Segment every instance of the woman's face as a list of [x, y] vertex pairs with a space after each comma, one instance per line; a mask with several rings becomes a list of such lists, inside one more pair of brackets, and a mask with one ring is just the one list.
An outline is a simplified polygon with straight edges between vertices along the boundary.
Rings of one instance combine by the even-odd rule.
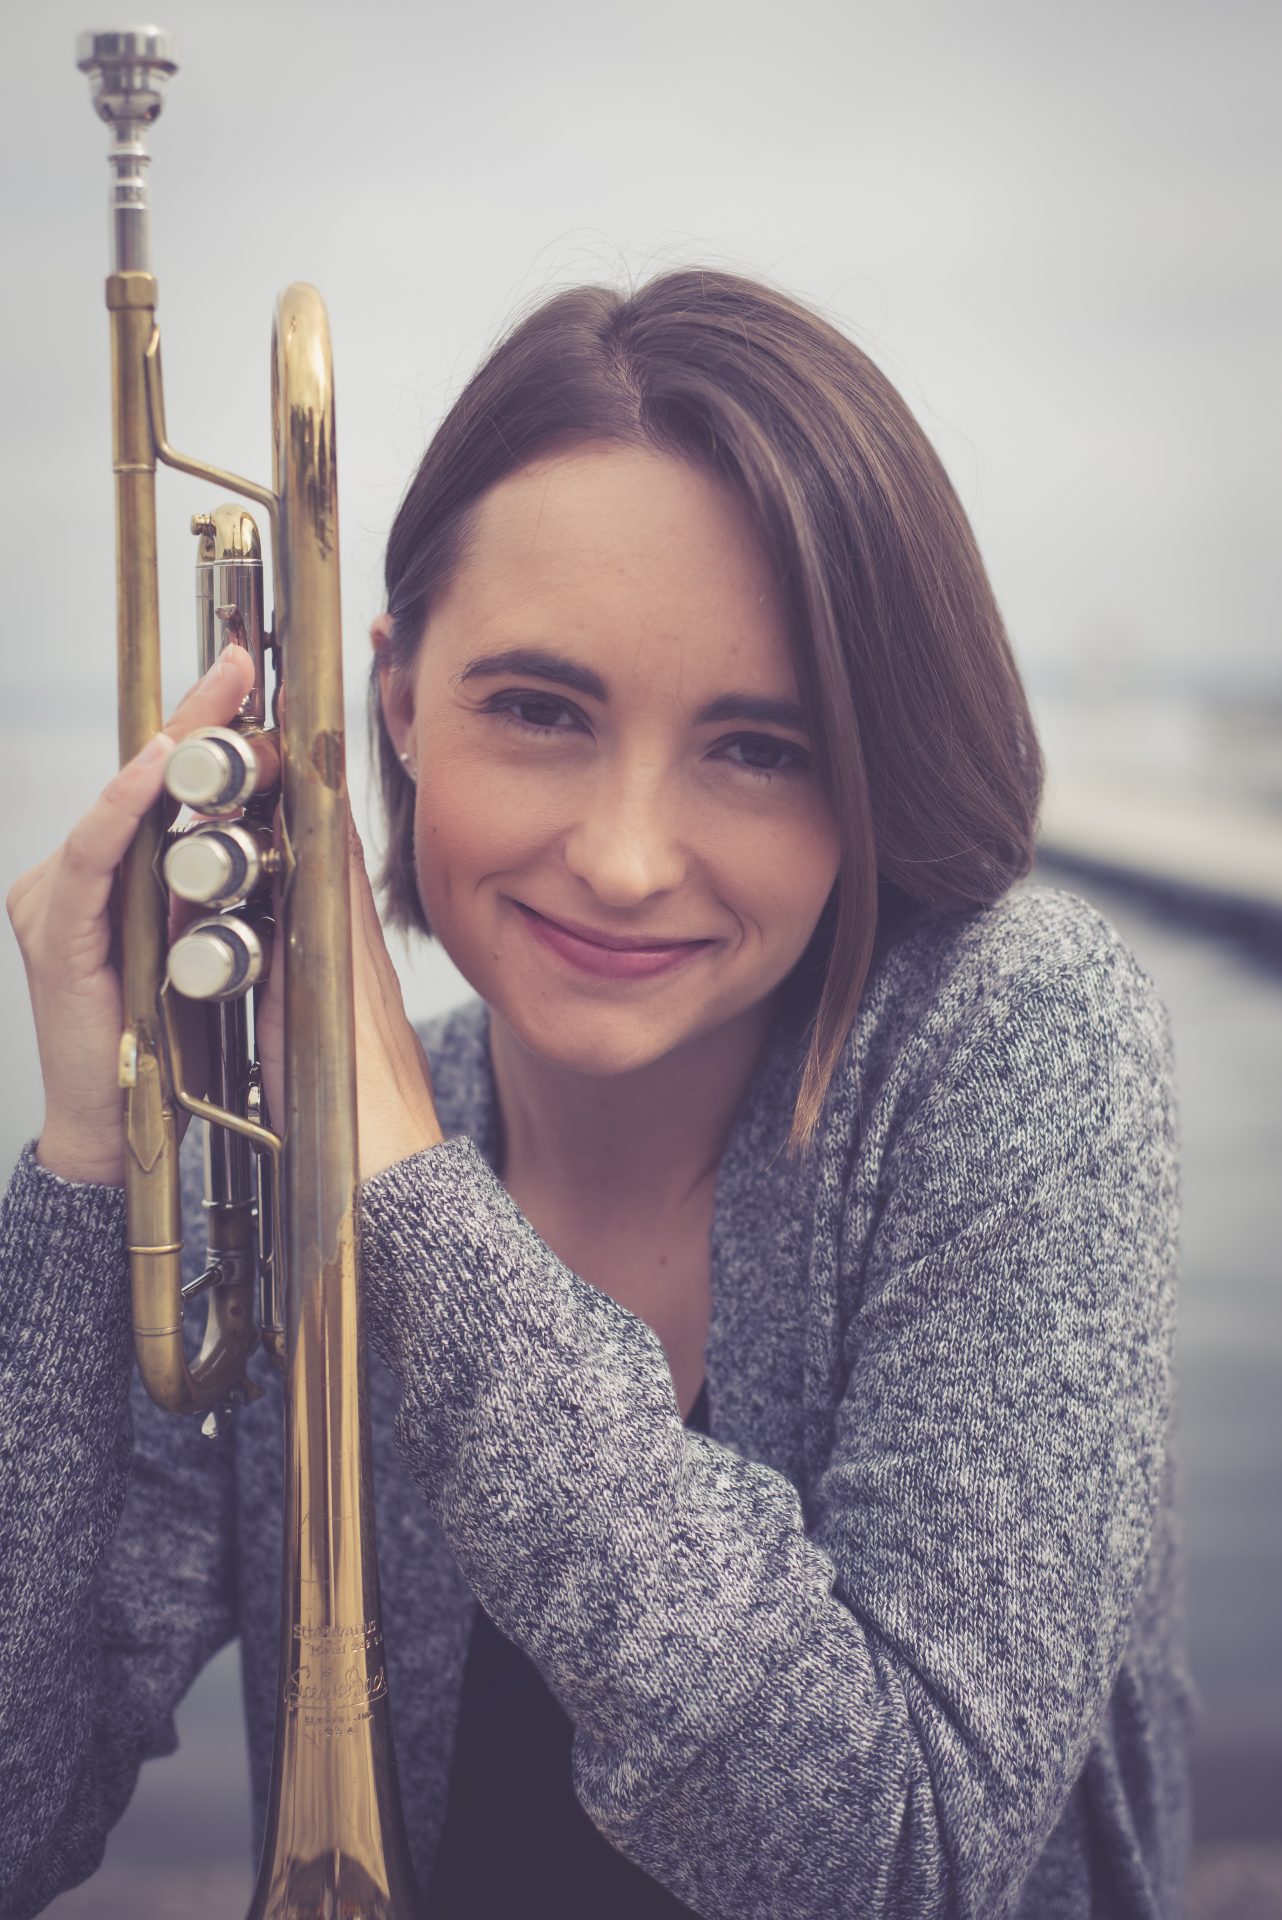
[[[647, 451], [597, 444], [537, 461], [494, 487], [475, 511], [473, 544], [430, 620], [408, 683], [398, 693], [384, 675], [384, 706], [395, 743], [417, 771], [415, 846], [419, 891], [435, 935], [474, 989], [536, 1055], [591, 1075], [614, 1075], [636, 1069], [757, 1010], [803, 953], [839, 870], [839, 834], [815, 772], [777, 592], [744, 510], [730, 491], [685, 463]], [[674, 966], [629, 977], [604, 974], [548, 944], [534, 915], [658, 944], [695, 942]]]

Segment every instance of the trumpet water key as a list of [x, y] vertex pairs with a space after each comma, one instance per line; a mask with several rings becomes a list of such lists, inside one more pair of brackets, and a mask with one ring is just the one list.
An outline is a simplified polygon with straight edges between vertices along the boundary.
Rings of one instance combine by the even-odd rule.
[[[390, 1730], [376, 1563], [358, 1266], [355, 1064], [332, 372], [327, 317], [315, 289], [295, 283], [278, 298], [272, 348], [274, 482], [264, 487], [175, 452], [167, 441], [148, 229], [146, 136], [176, 65], [168, 34], [149, 27], [82, 34], [76, 54], [111, 134], [113, 268], [106, 285], [112, 351], [120, 758], [129, 760], [162, 726], [154, 475], [158, 460], [238, 497], [195, 519], [201, 669], [227, 639], [250, 649], [256, 680], [233, 725], [183, 739], [165, 767], [168, 795], [202, 815], [200, 823], [174, 836], [163, 801], [142, 826], [121, 868], [121, 967], [125, 1021], [119, 1060], [126, 1133], [126, 1208], [137, 1365], [147, 1390], [163, 1408], [217, 1425], [255, 1387], [245, 1368], [260, 1339], [283, 1376], [285, 1468], [284, 1563], [275, 1748], [266, 1833], [250, 1920], [406, 1920], [422, 1911], [401, 1816]], [[205, 1121], [209, 1253], [205, 1271], [183, 1291], [177, 1117], [183, 1109]], [[253, 1043], [253, 993], [270, 964], [284, 969], [284, 1112], [266, 1114]], [[174, 995], [206, 1003], [208, 1084], [189, 1086]], [[168, 951], [168, 889], [209, 909]], [[271, 535], [275, 624], [267, 629], [259, 528], [243, 501], [265, 513]], [[207, 1314], [196, 1357], [188, 1359], [183, 1312], [198, 1293]], [[274, 930], [256, 912], [274, 886], [280, 906]]]

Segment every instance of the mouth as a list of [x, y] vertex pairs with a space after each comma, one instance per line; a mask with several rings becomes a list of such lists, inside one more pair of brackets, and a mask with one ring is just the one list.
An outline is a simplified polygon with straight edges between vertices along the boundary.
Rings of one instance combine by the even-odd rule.
[[514, 900], [524, 926], [540, 948], [582, 976], [591, 976], [616, 984], [647, 979], [680, 968], [716, 942], [707, 940], [654, 943], [653, 937], [632, 937], [631, 944], [624, 944], [626, 938], [593, 930], [585, 935]]
[[692, 940], [649, 935], [618, 935], [587, 927], [582, 924], [553, 918], [538, 912], [524, 903], [515, 901], [522, 913], [573, 938], [606, 951], [623, 952], [664, 953], [711, 944], [707, 939]]

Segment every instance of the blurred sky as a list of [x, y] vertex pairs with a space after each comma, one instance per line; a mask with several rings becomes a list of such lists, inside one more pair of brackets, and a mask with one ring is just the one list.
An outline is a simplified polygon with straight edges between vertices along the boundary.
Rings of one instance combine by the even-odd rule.
[[[1277, 80], [1282, 11], [1263, 0], [985, 4], [907, 0], [876, 8], [818, 0], [652, 0], [643, 8], [572, 0], [446, 8], [309, 0], [165, 0], [181, 63], [153, 138], [154, 265], [160, 279], [170, 438], [183, 450], [264, 478], [268, 468], [267, 347], [274, 291], [292, 277], [315, 281], [331, 309], [336, 364], [349, 688], [364, 671], [366, 622], [379, 607], [381, 544], [401, 491], [434, 425], [496, 335], [518, 311], [559, 286], [699, 262], [764, 276], [815, 305], [868, 349], [901, 388], [941, 452], [975, 525], [1029, 680], [1282, 689], [1274, 631], [1279, 593], [1275, 450], [1280, 441]], [[76, 30], [139, 17], [91, 14], [86, 0], [19, 0], [9, 17], [11, 100], [2, 125], [9, 288], [3, 353], [4, 511], [10, 534], [3, 682], [10, 719], [113, 701], [112, 524], [105, 313], [107, 142], [72, 57]], [[190, 510], [210, 504], [207, 488], [162, 476], [162, 593], [174, 690], [190, 678]]]

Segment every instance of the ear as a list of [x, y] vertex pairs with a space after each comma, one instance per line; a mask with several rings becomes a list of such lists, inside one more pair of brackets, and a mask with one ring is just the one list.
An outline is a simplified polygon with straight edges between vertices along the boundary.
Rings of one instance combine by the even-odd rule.
[[414, 760], [414, 691], [412, 674], [395, 673], [390, 663], [390, 642], [394, 628], [390, 614], [382, 613], [375, 617], [370, 626], [370, 639], [377, 660], [382, 713], [395, 750], [399, 754], [409, 753], [411, 766]]

